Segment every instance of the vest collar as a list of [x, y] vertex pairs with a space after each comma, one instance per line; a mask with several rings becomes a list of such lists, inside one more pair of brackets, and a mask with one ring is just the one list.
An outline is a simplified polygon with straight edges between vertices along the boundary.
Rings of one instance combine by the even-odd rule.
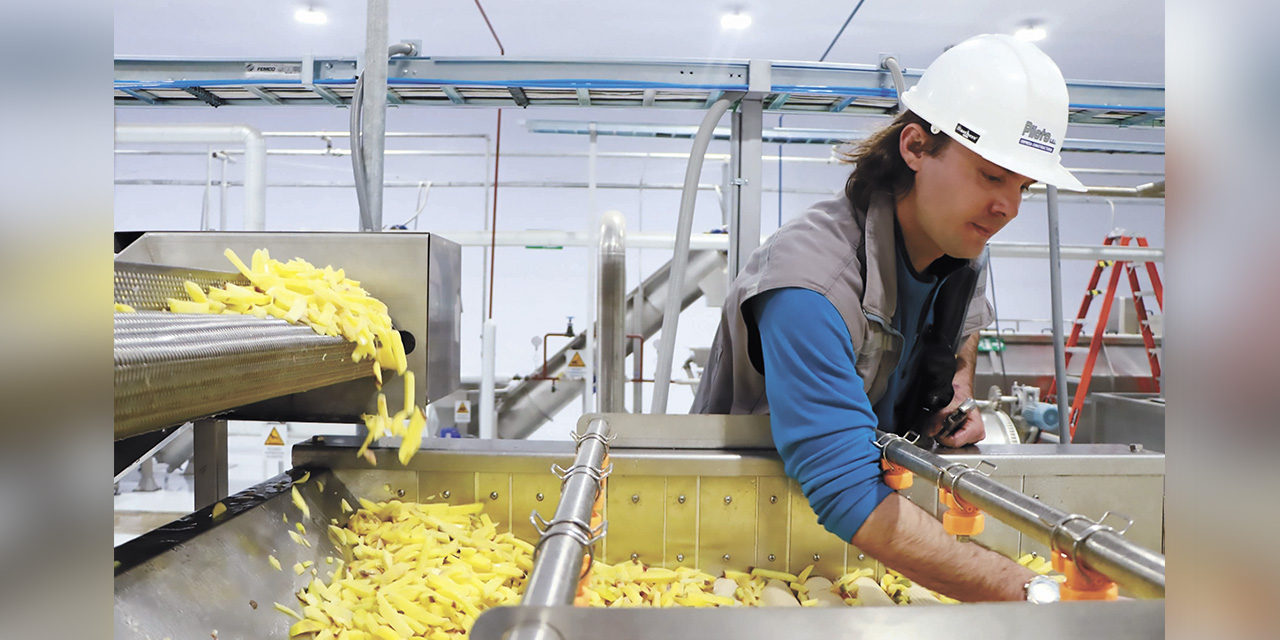
[[896, 208], [891, 194], [884, 192], [874, 192], [870, 199], [866, 220], [864, 245], [866, 256], [863, 307], [865, 311], [874, 314], [887, 321], [892, 318], [896, 310], [897, 296], [896, 252], [894, 231]]

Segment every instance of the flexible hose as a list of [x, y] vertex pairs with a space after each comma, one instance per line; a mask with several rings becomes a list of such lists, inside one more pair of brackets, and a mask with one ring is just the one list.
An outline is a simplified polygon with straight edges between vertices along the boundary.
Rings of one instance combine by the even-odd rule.
[[[693, 141], [683, 187], [674, 250], [670, 272], [669, 291], [683, 291], [697, 188], [704, 159], [716, 125], [729, 107], [743, 96], [742, 92], [727, 93], [710, 106]], [[664, 415], [667, 411], [667, 402], [681, 302], [680, 296], [670, 296], [665, 307], [661, 332], [662, 338], [659, 346], [651, 413]]]
[[350, 134], [351, 158], [354, 176], [360, 221], [362, 231], [374, 231], [367, 200], [367, 177], [363, 154], [364, 150], [362, 128], [364, 77], [362, 73], [357, 79], [350, 107]]
[[897, 109], [899, 113], [905, 112], [906, 107], [901, 98], [905, 90], [905, 80], [900, 65], [894, 57], [890, 56], [885, 58], [882, 62], [881, 65], [889, 71], [894, 85], [898, 102]]
[[[367, 184], [367, 174], [364, 157], [363, 117], [364, 75], [362, 72], [357, 79], [350, 106], [350, 143], [353, 172], [362, 231], [375, 231], [368, 203]], [[418, 53], [414, 44], [402, 42], [391, 45], [388, 50], [388, 58], [397, 55], [414, 56]]]

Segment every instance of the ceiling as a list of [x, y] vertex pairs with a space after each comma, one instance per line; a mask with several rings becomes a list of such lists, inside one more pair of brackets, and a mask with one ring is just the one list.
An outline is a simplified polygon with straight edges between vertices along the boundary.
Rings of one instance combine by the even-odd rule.
[[[784, 2], [700, 0], [651, 0], [625, 3], [612, 0], [481, 0], [508, 56], [568, 58], [744, 58], [819, 61], [857, 3], [810, 0]], [[977, 33], [1010, 32], [1029, 20], [1044, 24], [1049, 36], [1038, 44], [1057, 61], [1067, 79], [1164, 83], [1164, 7], [1161, 1], [1076, 0], [1072, 3], [1010, 0], [865, 0], [825, 59], [829, 62], [876, 64], [881, 52], [894, 53], [907, 68], [922, 68], [947, 47]], [[221, 0], [214, 2], [159, 0], [114, 0], [115, 53], [117, 57], [244, 58], [248, 57], [355, 56], [363, 53], [366, 3], [330, 0]], [[499, 51], [473, 0], [390, 0], [390, 40], [421, 39], [427, 56], [497, 56]], [[753, 24], [740, 32], [725, 32], [719, 27], [720, 16], [736, 7], [753, 16]], [[329, 14], [325, 25], [302, 25], [293, 18], [294, 11], [309, 4]]]

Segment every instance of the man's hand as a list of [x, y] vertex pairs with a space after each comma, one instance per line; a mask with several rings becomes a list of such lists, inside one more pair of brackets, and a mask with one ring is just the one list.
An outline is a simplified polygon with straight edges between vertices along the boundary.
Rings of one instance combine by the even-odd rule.
[[942, 421], [959, 407], [962, 402], [969, 398], [968, 394], [961, 396], [958, 389], [956, 395], [951, 404], [936, 416], [927, 435], [937, 437], [937, 441], [945, 447], [958, 448], [981, 441], [985, 438], [985, 426], [980, 410], [975, 409], [969, 412], [960, 428], [949, 436], [939, 437], [942, 427]]
[[[941, 429], [942, 421], [953, 412], [965, 400], [973, 396], [973, 385], [979, 335], [975, 331], [963, 343], [957, 354], [956, 372], [953, 379], [953, 398], [951, 403], [935, 417], [926, 435], [932, 437], [937, 436]], [[965, 422], [955, 433], [948, 437], [939, 438], [937, 442], [947, 447], [958, 448], [981, 441], [985, 436], [985, 426], [978, 409], [969, 413]]]

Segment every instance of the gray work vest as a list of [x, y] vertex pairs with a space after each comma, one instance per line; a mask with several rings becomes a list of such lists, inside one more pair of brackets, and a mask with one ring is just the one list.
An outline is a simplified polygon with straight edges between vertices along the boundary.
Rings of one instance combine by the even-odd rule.
[[[894, 229], [895, 203], [888, 193], [874, 193], [868, 211], [856, 210], [846, 196], [818, 203], [797, 218], [787, 222], [752, 254], [725, 297], [720, 324], [690, 412], [710, 414], [768, 414], [760, 339], [753, 318], [744, 316], [744, 304], [760, 293], [783, 288], [804, 288], [822, 294], [834, 305], [848, 329], [856, 359], [856, 368], [873, 405], [882, 397], [900, 357], [903, 337], [891, 327], [898, 300]], [[995, 316], [985, 294], [985, 270], [981, 271], [962, 332], [965, 337], [989, 324]]]

